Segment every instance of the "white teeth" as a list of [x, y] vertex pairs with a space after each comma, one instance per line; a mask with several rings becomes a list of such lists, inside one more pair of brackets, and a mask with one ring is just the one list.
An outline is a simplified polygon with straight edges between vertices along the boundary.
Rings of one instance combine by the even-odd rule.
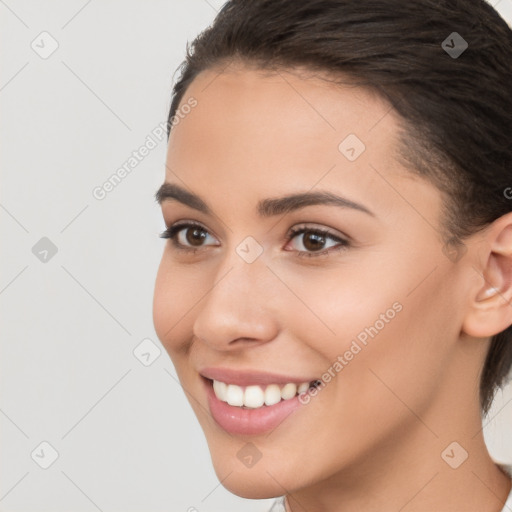
[[300, 384], [297, 390], [297, 391], [299, 394], [304, 392], [308, 390], [309, 388], [309, 383], [303, 383], [301, 384]]
[[226, 397], [227, 385], [223, 382], [214, 380], [213, 383], [213, 387], [216, 395], [220, 400], [225, 401], [226, 401]]
[[297, 385], [293, 383], [289, 383], [285, 385], [281, 391], [282, 398], [286, 400], [292, 398], [296, 395], [297, 391]]
[[224, 383], [224, 382], [213, 380], [213, 389], [216, 396], [219, 400], [226, 402], [230, 405], [234, 406], [251, 408], [255, 409], [264, 406], [270, 406], [278, 403], [282, 400], [288, 400], [296, 396], [297, 393], [301, 393], [308, 390], [310, 386], [310, 382], [303, 382], [298, 386], [294, 383], [288, 383], [281, 388], [278, 384], [272, 384], [263, 387], [258, 385], [248, 386], [244, 388], [237, 385]]
[[240, 387], [236, 385], [228, 385], [226, 393], [226, 400], [229, 405], [236, 406], [244, 406], [244, 390]]
[[266, 387], [265, 392], [265, 405], [270, 406], [275, 404], [281, 401], [282, 396], [281, 395], [281, 391], [279, 386], [275, 384], [271, 384]]
[[252, 408], [256, 408], [261, 407], [264, 403], [265, 399], [265, 395], [261, 387], [256, 385], [254, 386], [249, 386], [245, 389], [243, 402], [246, 407]]

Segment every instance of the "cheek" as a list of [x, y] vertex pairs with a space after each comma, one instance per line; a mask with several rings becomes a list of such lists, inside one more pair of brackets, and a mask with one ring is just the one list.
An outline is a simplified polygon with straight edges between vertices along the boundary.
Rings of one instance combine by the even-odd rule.
[[435, 274], [429, 275], [435, 265], [429, 262], [422, 271], [416, 260], [397, 264], [384, 265], [365, 265], [366, 271], [351, 272], [348, 265], [316, 277], [303, 273], [300, 280], [304, 284], [299, 295], [309, 308], [296, 301], [283, 302], [282, 312], [287, 312], [288, 318], [280, 318], [289, 326], [293, 326], [293, 337], [300, 342], [305, 343], [319, 355], [326, 366], [321, 370], [335, 374], [344, 402], [363, 399], [379, 408], [379, 399], [388, 398], [398, 402], [392, 391], [410, 404], [430, 398], [443, 375], [448, 369], [458, 332], [449, 281], [438, 268]]
[[355, 430], [364, 429], [371, 438], [370, 433], [378, 423], [382, 432], [399, 422], [414, 420], [408, 408], [419, 414], [428, 408], [449, 372], [458, 331], [453, 304], [448, 290], [443, 288], [443, 283], [439, 276], [414, 289], [417, 279], [411, 280], [398, 276], [394, 282], [389, 274], [389, 282], [385, 287], [359, 291], [354, 295], [338, 292], [337, 299], [340, 307], [338, 315], [325, 316], [338, 334], [336, 343], [329, 343], [329, 359], [334, 362], [339, 354], [343, 356], [342, 368], [337, 379], [337, 391], [342, 409], [356, 411], [363, 405], [375, 421], [368, 425], [368, 417], [354, 412], [355, 422], [359, 416], [362, 422]]
[[361, 347], [369, 346], [369, 340], [383, 336], [384, 332], [403, 315], [403, 304], [405, 295], [400, 288], [407, 289], [407, 283], [401, 283], [399, 277], [393, 276], [381, 266], [368, 264], [357, 268], [357, 262], [347, 257], [338, 266], [324, 269], [306, 269], [299, 272], [280, 272], [296, 296], [291, 296], [288, 290], [283, 290], [280, 308], [282, 325], [292, 328], [294, 337], [298, 342], [306, 343], [315, 351], [324, 355], [326, 360], [333, 361], [340, 355], [351, 348], [352, 340], [357, 340]]
[[153, 299], [153, 321], [156, 334], [171, 357], [183, 348], [192, 331], [193, 306], [199, 302], [202, 295], [200, 290], [194, 288], [194, 279], [189, 278], [187, 272], [182, 272], [173, 264], [164, 252], [156, 277]]

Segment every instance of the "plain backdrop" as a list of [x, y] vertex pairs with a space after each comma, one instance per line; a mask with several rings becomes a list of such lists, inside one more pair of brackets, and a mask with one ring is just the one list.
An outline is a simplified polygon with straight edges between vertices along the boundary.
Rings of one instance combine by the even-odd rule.
[[[0, 300], [2, 326], [0, 368], [1, 387], [0, 410], [0, 510], [5, 512], [180, 511], [218, 512], [267, 510], [273, 500], [245, 500], [228, 493], [216, 479], [203, 433], [179, 384], [169, 357], [157, 339], [152, 322], [152, 299], [155, 276], [165, 241], [157, 236], [165, 227], [153, 195], [164, 179], [165, 137], [101, 200], [92, 193], [157, 132], [167, 116], [174, 73], [185, 55], [185, 45], [210, 23], [223, 2], [212, 0], [62, 0], [58, 1], [0, 0], [0, 41], [2, 52], [0, 75], [1, 123], [1, 197], [0, 201], [1, 251]], [[512, 391], [509, 385], [496, 399], [484, 430], [491, 454], [499, 461], [512, 462]], [[512, 19], [512, 0], [492, 1], [508, 22]]]

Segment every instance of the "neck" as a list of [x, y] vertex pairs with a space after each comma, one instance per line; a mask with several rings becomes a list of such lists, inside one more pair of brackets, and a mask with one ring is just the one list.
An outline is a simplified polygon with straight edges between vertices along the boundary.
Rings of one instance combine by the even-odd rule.
[[[481, 512], [501, 512], [512, 486], [511, 479], [494, 462], [488, 452], [483, 435], [481, 418], [477, 407], [472, 408], [460, 406], [454, 409], [444, 409], [445, 415], [426, 414], [422, 420], [411, 418], [411, 423], [400, 432], [394, 432], [391, 439], [379, 443], [379, 450], [369, 449], [366, 454], [334, 475], [310, 487], [296, 491], [286, 497], [286, 512], [313, 510], [317, 512], [391, 512], [401, 511], [414, 512], [450, 511]], [[475, 411], [472, 415], [463, 411]]]

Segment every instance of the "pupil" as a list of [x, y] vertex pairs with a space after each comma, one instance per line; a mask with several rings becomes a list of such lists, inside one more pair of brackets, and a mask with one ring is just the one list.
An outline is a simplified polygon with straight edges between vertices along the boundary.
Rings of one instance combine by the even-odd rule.
[[[325, 237], [322, 235], [317, 234], [313, 233], [311, 233], [305, 237], [304, 244], [305, 247], [310, 250], [316, 250], [322, 247], [325, 242]], [[311, 241], [312, 242], [313, 242], [311, 246], [309, 246]]]
[[[195, 228], [191, 229], [188, 229], [186, 238], [188, 243], [192, 245], [201, 245], [201, 241], [205, 238], [206, 234], [201, 228]], [[191, 236], [190, 233], [194, 233]], [[199, 232], [199, 237], [198, 235]]]

